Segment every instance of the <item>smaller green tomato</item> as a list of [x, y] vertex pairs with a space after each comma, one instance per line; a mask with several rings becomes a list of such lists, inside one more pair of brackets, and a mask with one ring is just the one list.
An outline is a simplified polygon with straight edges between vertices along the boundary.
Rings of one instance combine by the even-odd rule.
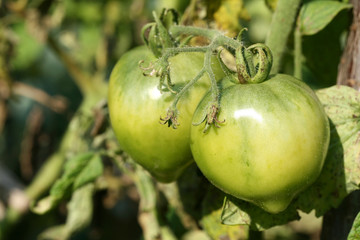
[[[302, 82], [290, 76], [278, 74], [261, 83], [255, 84], [236, 84], [223, 90], [220, 97], [220, 103], [221, 109], [218, 117], [219, 121], [226, 120], [220, 128], [213, 127], [204, 133], [202, 125], [191, 127], [191, 148], [195, 162], [209, 181], [223, 191], [240, 199], [254, 203], [270, 213], [278, 213], [286, 209], [294, 197], [316, 180], [322, 170], [329, 143], [329, 122], [321, 104], [311, 89]], [[211, 98], [208, 94], [200, 103], [194, 114], [193, 122], [198, 122], [204, 118]]]
[[[178, 121], [180, 125], [177, 130], [160, 124], [160, 116], [165, 116], [174, 99], [175, 94], [168, 91], [160, 92], [158, 87], [159, 83], [159, 77], [144, 76], [142, 70], [139, 66], [140, 60], [146, 64], [154, 63], [156, 59], [145, 46], [131, 50], [122, 56], [114, 68], [111, 75], [109, 85], [108, 102], [110, 118], [113, 129], [122, 149], [128, 153], [135, 161], [149, 171], [160, 182], [170, 182], [176, 180], [186, 167], [193, 162], [190, 147], [190, 129], [192, 116], [196, 107], [209, 88], [211, 82], [205, 74], [178, 103], [179, 117]], [[194, 78], [203, 67], [204, 53], [181, 53], [169, 59], [170, 74], [174, 89], [179, 91], [186, 83]], [[213, 70], [218, 79], [222, 78], [223, 72], [215, 56], [212, 62]]]

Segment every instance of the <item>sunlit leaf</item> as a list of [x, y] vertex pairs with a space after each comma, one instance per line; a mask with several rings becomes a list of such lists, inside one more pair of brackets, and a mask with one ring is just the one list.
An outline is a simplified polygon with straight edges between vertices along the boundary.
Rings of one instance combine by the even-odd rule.
[[350, 87], [342, 86], [335, 86], [317, 91], [317, 95], [321, 101], [330, 120], [331, 126], [331, 139], [328, 153], [323, 170], [317, 181], [303, 193], [299, 197], [295, 204], [302, 210], [309, 213], [312, 209], [316, 209], [316, 215], [321, 216], [330, 209], [338, 207], [344, 198], [353, 191], [359, 189], [360, 185], [360, 93]]
[[86, 153], [81, 153], [72, 158], [67, 161], [64, 167], [64, 172], [61, 178], [56, 181], [50, 190], [50, 195], [42, 199], [37, 202], [32, 204], [31, 210], [38, 214], [43, 214], [54, 208], [63, 198], [70, 195], [74, 191], [82, 186], [95, 180], [99, 176], [103, 173], [103, 167], [100, 156], [92, 152], [84, 152]]
[[75, 180], [78, 175], [84, 168], [89, 161], [94, 155], [94, 153], [92, 152], [87, 152], [85, 153], [81, 153], [75, 157], [67, 161], [64, 167], [64, 173], [60, 179], [56, 181], [50, 191], [50, 195], [54, 197], [54, 198], [61, 199], [70, 189]]
[[73, 189], [76, 189], [86, 184], [87, 183], [91, 182], [101, 175], [102, 175], [103, 171], [103, 166], [100, 155], [94, 155], [87, 164], [78, 175], [75, 180], [73, 185]]
[[348, 236], [348, 240], [356, 240], [360, 239], [360, 211], [357, 215], [357, 216], [354, 221], [352, 228]]
[[[318, 89], [325, 88], [335, 85], [336, 83], [339, 62], [343, 51], [343, 47], [339, 39], [341, 39], [344, 34], [348, 29], [351, 22], [351, 17], [348, 12], [342, 11], [322, 30], [316, 34], [302, 37], [302, 54], [304, 55], [303, 80], [314, 88]], [[328, 39], [338, 39], [336, 40], [330, 40]]]
[[298, 213], [294, 207], [290, 207], [284, 211], [280, 213], [276, 214], [272, 214], [267, 212], [253, 204], [229, 196], [225, 200], [221, 216], [221, 220], [223, 224], [232, 225], [236, 225], [240, 224], [245, 225], [249, 225], [251, 229], [261, 231], [272, 227], [277, 225], [281, 225], [293, 220], [297, 220], [300, 218]]
[[300, 30], [302, 35], [311, 35], [315, 34], [320, 31], [328, 25], [333, 19], [341, 10], [348, 9], [352, 7], [352, 5], [341, 2], [335, 1], [313, 1], [303, 5], [300, 12], [299, 16], [300, 26]]
[[224, 194], [219, 190], [212, 186], [211, 186], [209, 190], [206, 195], [205, 199], [203, 200], [201, 224], [203, 228], [209, 236], [213, 239], [227, 239], [231, 240], [242, 239], [248, 239], [248, 226], [232, 226], [221, 224], [221, 217]]
[[80, 230], [89, 225], [90, 221], [91, 222], [93, 210], [93, 201], [92, 197], [95, 189], [94, 184], [91, 183], [77, 189], [72, 195], [71, 200], [68, 205], [68, 214], [66, 222], [64, 232], [65, 230], [65, 236], [70, 236], [74, 233]]

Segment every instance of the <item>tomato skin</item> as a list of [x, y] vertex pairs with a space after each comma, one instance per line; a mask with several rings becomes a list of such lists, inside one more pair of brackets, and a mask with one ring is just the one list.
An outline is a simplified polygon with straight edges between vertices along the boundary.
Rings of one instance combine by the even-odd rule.
[[[157, 60], [146, 47], [142, 46], [134, 49], [124, 54], [114, 68], [110, 77], [108, 97], [108, 102], [110, 118], [113, 129], [120, 145], [134, 160], [150, 172], [160, 182], [170, 182], [176, 180], [186, 167], [193, 162], [189, 144], [191, 119], [196, 107], [209, 88], [211, 82], [205, 74], [178, 103], [179, 116], [178, 121], [180, 125], [177, 130], [160, 124], [160, 116], [165, 117], [175, 95], [166, 90], [161, 94], [158, 89], [159, 77], [144, 76], [142, 70], [139, 66], [139, 61], [144, 60], [144, 67]], [[185, 53], [169, 58], [171, 80], [175, 84], [174, 88], [178, 90], [187, 82], [196, 76], [203, 66], [204, 54], [200, 53]], [[221, 68], [214, 58], [212, 66], [215, 73], [220, 79], [223, 75]]]
[[[309, 87], [300, 81], [290, 76], [278, 74], [263, 83], [255, 84], [238, 84], [224, 89], [221, 95], [221, 110], [218, 117], [219, 121], [226, 120], [220, 128], [213, 127], [203, 134], [203, 125], [191, 127], [191, 148], [195, 162], [206, 177], [217, 187], [223, 191], [238, 198], [251, 202], [272, 213], [277, 213], [285, 210], [295, 196], [315, 181], [322, 169], [328, 148], [330, 131], [328, 119], [318, 99]], [[198, 122], [202, 119], [206, 111], [209, 100], [208, 94], [200, 103], [194, 114], [193, 122]]]

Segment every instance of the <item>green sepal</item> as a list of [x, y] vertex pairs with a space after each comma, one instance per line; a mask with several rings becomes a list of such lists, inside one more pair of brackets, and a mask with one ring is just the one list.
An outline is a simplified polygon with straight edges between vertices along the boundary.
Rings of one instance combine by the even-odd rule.
[[158, 58], [161, 57], [162, 50], [161, 48], [161, 44], [157, 36], [158, 35], [157, 31], [157, 27], [158, 26], [154, 25], [150, 28], [150, 31], [148, 37], [147, 45], [154, 55], [154, 56]]
[[[246, 83], [261, 83], [267, 79], [271, 69], [273, 61], [273, 57], [270, 49], [264, 44], [255, 44], [246, 48], [242, 46], [237, 49], [235, 53], [236, 55], [236, 67], [237, 69], [239, 82], [243, 84]], [[257, 63], [256, 68], [254, 63]]]
[[[144, 42], [149, 48], [157, 58], [161, 57], [164, 49], [174, 47], [178, 45], [178, 42], [174, 39], [172, 37], [169, 32], [169, 28], [173, 25], [178, 25], [178, 16], [177, 12], [173, 9], [163, 9], [163, 10], [159, 18], [155, 12], [153, 12], [155, 23], [151, 23], [144, 26], [141, 34]], [[145, 31], [150, 28], [149, 34], [147, 39], [145, 36]]]

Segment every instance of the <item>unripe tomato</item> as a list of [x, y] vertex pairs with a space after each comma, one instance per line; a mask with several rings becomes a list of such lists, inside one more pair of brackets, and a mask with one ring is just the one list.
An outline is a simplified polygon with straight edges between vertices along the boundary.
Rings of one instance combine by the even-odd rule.
[[[321, 104], [311, 89], [302, 82], [290, 76], [278, 74], [261, 83], [255, 84], [236, 84], [223, 90], [220, 102], [221, 110], [218, 117], [219, 121], [226, 120], [220, 128], [213, 127], [204, 133], [202, 125], [191, 127], [191, 148], [195, 162], [206, 177], [216, 186], [223, 191], [238, 198], [251, 202], [272, 213], [284, 211], [295, 196], [315, 181], [322, 170], [329, 143], [329, 123]], [[194, 114], [194, 122], [200, 121], [206, 113], [211, 96], [207, 95], [200, 103]]]
[[[170, 182], [176, 179], [193, 160], [190, 149], [190, 129], [193, 112], [201, 99], [209, 89], [210, 81], [206, 73], [178, 103], [179, 116], [178, 121], [180, 125], [177, 130], [160, 124], [160, 116], [165, 117], [168, 109], [171, 105], [175, 95], [169, 91], [160, 92], [158, 87], [159, 83], [159, 77], [144, 76], [143, 71], [139, 66], [139, 61], [143, 60], [145, 64], [155, 63], [156, 59], [146, 47], [139, 47], [124, 54], [113, 69], [110, 79], [108, 98], [109, 113], [112, 126], [120, 145], [134, 160], [145, 168], [158, 180], [164, 182]], [[204, 53], [181, 53], [169, 59], [170, 75], [175, 90], [180, 90], [186, 83], [196, 76], [203, 66], [204, 58]], [[223, 75], [220, 65], [214, 56], [212, 65], [215, 75], [220, 79]]]

